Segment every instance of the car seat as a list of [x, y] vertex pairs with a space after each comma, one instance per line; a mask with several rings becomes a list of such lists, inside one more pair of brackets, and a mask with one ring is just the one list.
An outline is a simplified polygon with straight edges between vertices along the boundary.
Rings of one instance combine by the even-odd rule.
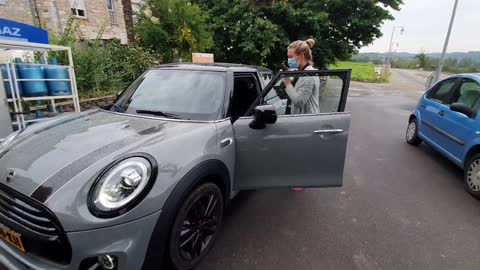
[[251, 84], [248, 80], [243, 78], [239, 78], [234, 81], [234, 88], [230, 113], [232, 120], [234, 121], [240, 117], [244, 116], [257, 97], [257, 92], [254, 84]]

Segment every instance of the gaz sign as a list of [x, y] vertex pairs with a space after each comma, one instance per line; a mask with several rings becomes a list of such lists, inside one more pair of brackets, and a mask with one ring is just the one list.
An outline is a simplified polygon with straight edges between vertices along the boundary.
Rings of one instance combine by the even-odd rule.
[[2, 19], [0, 17], [0, 39], [4, 39], [21, 41], [28, 42], [48, 44], [48, 31], [29, 25], [8, 20]]
[[8, 35], [14, 37], [20, 37], [21, 39], [21, 35], [20, 33], [21, 29], [20, 28], [4, 26], [3, 29], [0, 29], [0, 35]]

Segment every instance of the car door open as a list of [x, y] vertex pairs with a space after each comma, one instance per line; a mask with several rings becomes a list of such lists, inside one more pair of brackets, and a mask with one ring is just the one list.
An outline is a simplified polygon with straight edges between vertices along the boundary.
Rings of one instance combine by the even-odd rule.
[[[347, 97], [351, 70], [336, 70], [320, 71], [312, 70], [310, 71], [280, 72], [270, 82], [259, 97], [246, 114], [251, 116], [239, 118], [233, 125], [235, 137], [235, 171], [234, 186], [236, 190], [278, 187], [337, 187], [342, 185], [346, 150], [350, 124], [350, 113], [344, 112]], [[284, 115], [287, 96], [283, 92], [280, 81], [291, 76], [294, 83], [303, 78], [315, 79], [320, 88], [319, 102], [320, 108], [320, 113], [310, 114], [298, 114]]]

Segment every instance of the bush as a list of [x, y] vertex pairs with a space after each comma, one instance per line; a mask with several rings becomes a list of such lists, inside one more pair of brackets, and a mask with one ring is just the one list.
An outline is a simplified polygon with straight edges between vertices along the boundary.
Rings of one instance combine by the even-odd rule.
[[[78, 29], [73, 20], [69, 20], [66, 29], [61, 35], [57, 36], [50, 33], [50, 43], [60, 45], [72, 47], [72, 52], [75, 70], [78, 92], [81, 97], [88, 97], [110, 95], [124, 88], [143, 72], [151, 66], [161, 62], [160, 56], [147, 49], [142, 48], [137, 45], [132, 43], [127, 45], [121, 44], [119, 40], [101, 40], [103, 32], [100, 28], [96, 39], [88, 41], [84, 41]], [[59, 64], [68, 64], [68, 59], [65, 53], [59, 52], [54, 52], [49, 55], [58, 59]]]
[[79, 94], [83, 97], [106, 95], [119, 91], [129, 84], [143, 72], [151, 66], [160, 62], [159, 57], [155, 54], [134, 44], [125, 45], [116, 40], [109, 41], [102, 43], [98, 40], [87, 42], [76, 42], [71, 45]]
[[152, 51], [141, 47], [134, 43], [130, 43], [127, 45], [120, 44], [119, 40], [112, 40], [107, 44], [106, 49], [109, 53], [109, 59], [112, 64], [110, 71], [116, 74], [122, 87], [125, 87], [142, 73], [154, 64], [162, 63], [160, 55], [159, 55]]

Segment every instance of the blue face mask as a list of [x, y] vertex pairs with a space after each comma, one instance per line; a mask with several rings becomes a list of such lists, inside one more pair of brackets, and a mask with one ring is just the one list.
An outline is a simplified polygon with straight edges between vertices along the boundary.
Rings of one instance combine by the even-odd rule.
[[291, 68], [298, 68], [298, 64], [296, 60], [293, 58], [289, 58], [288, 61], [288, 66]]

